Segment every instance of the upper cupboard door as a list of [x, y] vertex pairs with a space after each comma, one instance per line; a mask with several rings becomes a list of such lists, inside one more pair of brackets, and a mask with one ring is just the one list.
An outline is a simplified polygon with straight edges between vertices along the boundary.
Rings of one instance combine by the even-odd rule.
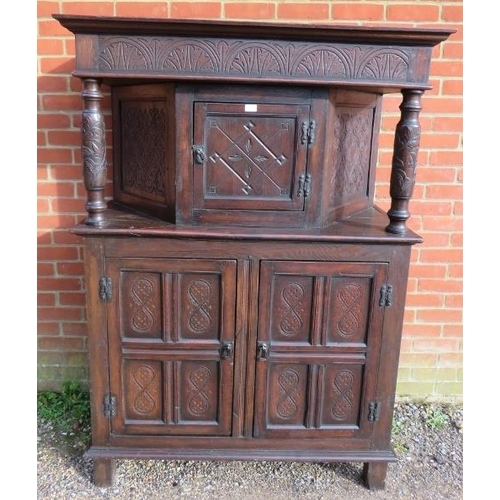
[[273, 210], [304, 211], [304, 189], [307, 174], [306, 170], [310, 106], [305, 104], [292, 104], [205, 102], [196, 102], [194, 110], [194, 143], [193, 147], [194, 177], [194, 209]]

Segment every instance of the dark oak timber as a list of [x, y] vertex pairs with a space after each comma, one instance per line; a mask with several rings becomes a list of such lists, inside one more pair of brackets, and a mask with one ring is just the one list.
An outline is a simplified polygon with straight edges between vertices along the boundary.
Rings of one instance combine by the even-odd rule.
[[[420, 132], [420, 97], [427, 88], [432, 47], [448, 38], [452, 30], [383, 28], [220, 21], [193, 21], [53, 15], [76, 38], [76, 75], [83, 83], [82, 153], [88, 217], [71, 230], [84, 239], [89, 358], [92, 390], [92, 443], [86, 455], [94, 459], [94, 482], [100, 486], [112, 485], [116, 458], [256, 460], [362, 461], [367, 488], [383, 489], [388, 463], [397, 459], [389, 444], [411, 247], [423, 239], [406, 227], [414, 182]], [[390, 190], [392, 203], [388, 215], [374, 205], [375, 176], [382, 98], [387, 92], [402, 92], [401, 118], [396, 128]], [[105, 202], [106, 151], [101, 84], [112, 88], [113, 201]]]

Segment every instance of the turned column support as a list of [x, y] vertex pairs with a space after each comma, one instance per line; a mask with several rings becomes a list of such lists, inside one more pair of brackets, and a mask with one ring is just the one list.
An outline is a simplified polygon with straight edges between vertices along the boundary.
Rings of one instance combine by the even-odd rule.
[[408, 206], [413, 193], [420, 138], [420, 131], [419, 114], [421, 110], [421, 98], [423, 90], [406, 90], [402, 90], [403, 100], [400, 106], [401, 114], [400, 120], [396, 127], [390, 184], [391, 207], [387, 213], [391, 223], [385, 228], [388, 233], [405, 234], [407, 230], [406, 223], [410, 216]]
[[83, 89], [81, 94], [83, 99], [84, 107], [82, 114], [82, 142], [83, 174], [84, 184], [87, 191], [87, 199], [86, 208], [88, 215], [85, 224], [93, 226], [101, 226], [104, 220], [103, 213], [108, 206], [104, 198], [104, 192], [107, 176], [105, 132], [104, 118], [101, 108], [101, 101], [103, 97], [100, 88], [100, 81], [86, 77], [83, 81]]

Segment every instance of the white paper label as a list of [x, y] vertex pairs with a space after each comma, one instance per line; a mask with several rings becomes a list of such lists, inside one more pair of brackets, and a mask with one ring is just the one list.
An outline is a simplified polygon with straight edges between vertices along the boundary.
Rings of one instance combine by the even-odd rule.
[[257, 110], [257, 104], [245, 104], [245, 112], [256, 112]]

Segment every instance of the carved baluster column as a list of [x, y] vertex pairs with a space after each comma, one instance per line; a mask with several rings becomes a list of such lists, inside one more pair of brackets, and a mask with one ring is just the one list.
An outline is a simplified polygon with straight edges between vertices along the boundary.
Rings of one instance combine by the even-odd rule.
[[103, 214], [107, 207], [104, 197], [107, 174], [104, 118], [101, 109], [102, 94], [100, 90], [100, 83], [97, 79], [83, 79], [82, 97], [84, 102], [84, 109], [82, 115], [82, 147], [84, 184], [87, 191], [87, 197], [86, 209], [89, 214], [85, 224], [93, 226], [101, 226], [104, 219]]
[[420, 138], [419, 114], [421, 109], [421, 102], [422, 90], [402, 90], [403, 100], [400, 106], [401, 118], [396, 128], [390, 185], [391, 206], [388, 212], [390, 223], [386, 228], [387, 232], [399, 234], [403, 234], [407, 232], [406, 223], [410, 216], [408, 206], [413, 192]]

